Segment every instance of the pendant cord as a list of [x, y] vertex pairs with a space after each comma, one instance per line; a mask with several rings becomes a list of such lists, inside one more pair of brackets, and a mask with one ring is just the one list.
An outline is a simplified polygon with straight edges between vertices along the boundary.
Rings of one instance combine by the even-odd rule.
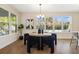
[[40, 8], [40, 16], [41, 14], [41, 8], [42, 4], [39, 4]]

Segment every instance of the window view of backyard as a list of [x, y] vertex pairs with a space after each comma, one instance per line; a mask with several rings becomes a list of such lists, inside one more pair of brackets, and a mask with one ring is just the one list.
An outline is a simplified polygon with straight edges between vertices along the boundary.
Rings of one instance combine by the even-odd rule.
[[16, 32], [16, 15], [15, 15], [11, 13], [11, 30], [12, 32]]
[[51, 17], [47, 17], [46, 20], [46, 29], [51, 30], [53, 29], [53, 18]]
[[9, 22], [8, 13], [9, 15], [8, 11], [4, 10], [5, 9], [0, 8], [0, 35], [4, 35], [9, 33]]
[[36, 28], [37, 29], [44, 29], [45, 25], [45, 21], [44, 16], [37, 16], [36, 25], [37, 23]]
[[[46, 26], [47, 28], [46, 29], [50, 29], [51, 28], [52, 30], [68, 30], [70, 26], [71, 23], [71, 17], [70, 16], [55, 16], [50, 19], [47, 22], [48, 23], [47, 26]], [[50, 28], [48, 28], [50, 26]], [[49, 22], [50, 22], [50, 23]], [[48, 25], [49, 24], [49, 25]], [[52, 28], [53, 27], [53, 28]]]
[[[43, 27], [44, 30], [46, 28], [46, 30], [53, 30], [58, 31], [65, 30], [69, 30], [71, 22], [71, 17], [69, 16], [55, 16], [53, 17], [45, 17], [47, 18], [43, 17], [46, 19], [42, 20], [38, 19], [39, 23], [38, 21], [39, 28]], [[47, 27], [45, 27], [45, 26], [46, 26]]]
[[[55, 30], [55, 31], [59, 31], [60, 30], [61, 31], [61, 30], [70, 30], [70, 25], [71, 25], [71, 17], [70, 16], [54, 16], [54, 17], [44, 17], [44, 16], [37, 16], [37, 18], [36, 21], [35, 21], [36, 23], [35, 24], [36, 27], [35, 27], [37, 29]], [[10, 13], [10, 16], [9, 16], [9, 12], [1, 8], [0, 8], [0, 35], [5, 35], [5, 34], [9, 34], [9, 31], [11, 31], [13, 33], [17, 31], [17, 25], [16, 25], [16, 15], [13, 14], [13, 13]], [[32, 24], [33, 27], [34, 25]], [[11, 19], [9, 20], [9, 19]], [[34, 27], [33, 28], [34, 28]]]
[[63, 29], [66, 30], [69, 28], [71, 20], [71, 17], [69, 17], [65, 16], [63, 20]]
[[[13, 32], [12, 33], [17, 31], [17, 29], [16, 26], [17, 28], [16, 23], [16, 15], [15, 15], [11, 13], [9, 17], [9, 12], [1, 8], [0, 9], [0, 37], [2, 35], [9, 34], [9, 31]], [[10, 17], [10, 21], [9, 19]], [[11, 30], [10, 31], [10, 29], [11, 29]]]
[[62, 20], [61, 16], [55, 16], [54, 19], [54, 29], [57, 30], [61, 30], [62, 28]]

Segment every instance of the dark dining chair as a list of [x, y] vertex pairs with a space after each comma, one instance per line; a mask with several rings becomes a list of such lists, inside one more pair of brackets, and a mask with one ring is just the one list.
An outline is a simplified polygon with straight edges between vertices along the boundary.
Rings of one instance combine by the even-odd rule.
[[51, 49], [50, 53], [54, 53], [54, 40], [52, 36], [53, 35], [49, 36], [46, 36], [42, 37], [41, 44], [41, 50], [43, 50], [46, 45]]
[[[36, 48], [39, 50], [40, 50], [40, 49], [43, 50], [44, 44], [49, 46], [48, 46], [51, 49], [50, 53], [54, 53], [54, 41], [55, 41], [55, 38], [54, 35], [51, 35], [51, 36], [41, 36], [40, 38], [39, 36], [30, 36], [30, 35], [24, 35], [27, 36], [27, 51], [28, 53], [31, 53], [31, 48], [33, 48], [33, 46], [35, 46], [36, 45]], [[26, 37], [25, 37], [26, 38]], [[26, 40], [26, 39], [25, 40]]]
[[43, 36], [41, 42], [41, 49], [42, 51], [46, 44], [50, 49], [51, 47], [51, 53], [54, 53], [54, 45], [57, 45], [57, 37], [55, 33], [52, 33], [51, 36]]
[[30, 34], [26, 33], [24, 35], [24, 45], [26, 45], [26, 40], [29, 39], [29, 35]]
[[31, 48], [37, 48], [39, 51], [40, 47], [40, 44], [39, 37], [34, 36], [30, 36], [29, 34], [29, 38], [27, 40], [27, 52], [30, 53], [31, 53]]
[[55, 45], [57, 45], [57, 35], [54, 33], [52, 33], [52, 38], [54, 41]]

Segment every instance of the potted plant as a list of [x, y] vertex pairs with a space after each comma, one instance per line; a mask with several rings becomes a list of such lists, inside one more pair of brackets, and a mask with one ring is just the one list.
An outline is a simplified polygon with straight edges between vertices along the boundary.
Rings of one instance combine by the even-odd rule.
[[21, 24], [18, 26], [18, 29], [20, 33], [19, 39], [23, 40], [21, 39], [23, 39], [22, 33], [24, 26], [25, 25]]

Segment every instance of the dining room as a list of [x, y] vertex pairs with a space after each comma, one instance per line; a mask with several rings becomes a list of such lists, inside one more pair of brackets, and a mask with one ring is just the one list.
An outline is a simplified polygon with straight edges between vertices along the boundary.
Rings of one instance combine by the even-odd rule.
[[[40, 54], [51, 54], [49, 53], [56, 54], [54, 53], [59, 54], [72, 54], [77, 53], [75, 54], [79, 53], [78, 48], [79, 44], [78, 37], [79, 25], [78, 27], [79, 19], [78, 21], [79, 17], [79, 5], [71, 4], [7, 4], [3, 5], [5, 4], [0, 4], [0, 52], [1, 54], [5, 53], [14, 54], [12, 53], [17, 54], [17, 53], [22, 54], [33, 53]], [[73, 51], [72, 49], [73, 47]]]

